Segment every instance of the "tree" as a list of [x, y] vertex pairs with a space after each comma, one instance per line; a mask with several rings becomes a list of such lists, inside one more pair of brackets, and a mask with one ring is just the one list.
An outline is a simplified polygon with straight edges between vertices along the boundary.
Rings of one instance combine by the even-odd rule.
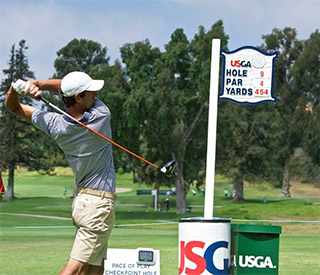
[[[43, 151], [44, 145], [39, 142], [41, 139], [39, 133], [30, 123], [18, 118], [7, 110], [2, 102], [1, 108], [0, 125], [1, 144], [0, 151], [1, 158], [0, 163], [1, 168], [9, 170], [7, 193], [6, 199], [10, 200], [14, 199], [14, 174], [15, 170], [18, 166], [22, 166], [36, 170], [43, 170], [48, 173], [51, 169], [46, 157]], [[18, 50], [14, 44], [11, 48], [10, 55], [9, 68], [2, 71], [7, 77], [1, 82], [0, 93], [3, 100], [10, 86], [12, 81], [20, 78], [26, 80], [34, 78], [34, 73], [30, 71], [26, 55], [26, 51], [28, 48], [25, 40], [20, 40]], [[31, 100], [29, 97], [25, 96], [21, 97], [21, 101], [26, 104], [30, 104]]]
[[175, 30], [169, 42], [165, 47], [165, 52], [161, 53], [158, 48], [152, 48], [149, 41], [139, 42], [128, 44], [121, 48], [122, 58], [125, 64], [130, 90], [130, 95], [125, 103], [125, 110], [130, 117], [128, 124], [129, 136], [134, 132], [135, 137], [133, 147], [143, 156], [160, 166], [164, 164], [164, 160], [177, 159], [177, 164], [176, 174], [174, 178], [164, 178], [160, 172], [146, 165], [135, 166], [138, 181], [154, 184], [156, 189], [160, 186], [171, 186], [175, 185], [177, 197], [177, 213], [186, 213], [186, 196], [191, 184], [196, 183], [202, 183], [204, 179], [204, 169], [206, 141], [207, 134], [206, 132], [207, 112], [209, 84], [211, 47], [211, 41], [213, 37], [222, 38], [224, 48], [228, 38], [224, 33], [222, 21], [218, 21], [207, 34], [202, 26], [190, 44], [182, 29]]
[[303, 42], [303, 49], [296, 61], [292, 69], [294, 86], [303, 96], [302, 101], [300, 98], [299, 107], [302, 112], [303, 129], [302, 132], [302, 146], [304, 150], [311, 158], [310, 163], [306, 163], [306, 179], [310, 182], [319, 182], [320, 180], [319, 168], [320, 164], [320, 143], [319, 139], [320, 127], [320, 122], [319, 118], [320, 114], [320, 106], [319, 102], [320, 92], [319, 86], [320, 80], [320, 32], [317, 30], [311, 34], [309, 38]]
[[296, 61], [292, 69], [292, 74], [294, 78], [294, 86], [304, 97], [299, 107], [304, 111], [305, 118], [303, 119], [305, 127], [303, 133], [303, 146], [306, 151], [312, 157], [313, 163], [320, 166], [320, 148], [319, 135], [320, 131], [319, 108], [320, 88], [319, 90], [320, 76], [320, 32], [317, 30], [310, 35], [309, 39], [303, 42], [303, 49]]
[[54, 64], [56, 71], [54, 78], [60, 78], [64, 77], [68, 73], [74, 71], [80, 71], [90, 73], [91, 67], [102, 66], [109, 63], [109, 57], [107, 57], [107, 48], [102, 46], [98, 43], [91, 40], [81, 39], [74, 39], [56, 53], [58, 56], [55, 61]]
[[286, 27], [282, 30], [277, 29], [273, 29], [271, 34], [263, 36], [264, 42], [262, 48], [266, 50], [272, 50], [280, 52], [275, 69], [274, 80], [274, 88], [279, 99], [276, 105], [281, 117], [280, 126], [284, 133], [281, 140], [282, 147], [281, 148], [282, 162], [283, 171], [282, 184], [282, 197], [290, 197], [290, 162], [294, 149], [302, 145], [302, 141], [304, 125], [304, 109], [307, 102], [304, 91], [298, 88], [293, 73], [294, 65], [302, 51], [303, 47], [302, 42], [297, 39], [297, 33], [295, 29]]
[[[152, 146], [147, 147], [144, 133], [148, 127], [152, 127], [149, 123], [149, 118], [153, 115], [152, 108], [157, 108], [152, 102], [152, 94], [154, 93], [156, 84], [155, 82], [156, 76], [154, 65], [161, 55], [159, 48], [153, 48], [148, 40], [144, 40], [133, 44], [128, 43], [120, 48], [122, 60], [125, 64], [125, 75], [128, 86], [128, 94], [123, 103], [123, 113], [125, 118], [123, 128], [125, 135], [122, 140], [130, 150], [151, 161], [160, 165], [160, 157], [158, 157], [156, 161], [150, 152], [153, 152], [157, 149], [150, 147]], [[145, 178], [143, 173], [138, 170], [142, 169], [147, 173], [152, 173], [153, 168], [146, 165], [138, 160], [131, 158], [133, 163], [134, 181], [143, 182]], [[151, 184], [154, 183], [153, 179], [152, 181], [147, 181]]]
[[269, 103], [251, 106], [252, 105], [240, 105], [230, 102], [222, 101], [219, 103], [218, 122], [217, 147], [217, 170], [226, 176], [232, 179], [235, 195], [234, 200], [240, 202], [244, 202], [244, 181], [251, 181], [261, 182], [262, 180], [275, 181], [279, 176], [279, 170], [277, 167], [278, 162], [277, 157], [277, 151], [279, 148], [279, 140], [282, 134], [279, 128], [278, 119], [279, 121], [279, 114], [274, 103]]

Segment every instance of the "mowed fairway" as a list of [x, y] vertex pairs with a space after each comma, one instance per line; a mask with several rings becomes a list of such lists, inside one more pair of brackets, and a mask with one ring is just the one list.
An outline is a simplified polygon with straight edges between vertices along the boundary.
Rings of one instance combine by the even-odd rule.
[[[58, 274], [68, 259], [75, 232], [71, 219], [71, 212], [73, 177], [65, 173], [61, 175], [51, 177], [29, 172], [20, 172], [16, 178], [15, 191], [19, 199], [12, 202], [1, 202], [0, 207], [0, 223], [1, 227], [0, 236], [0, 274]], [[193, 208], [189, 214], [179, 216], [175, 214], [175, 197], [169, 197], [171, 204], [170, 212], [154, 212], [151, 206], [152, 196], [136, 196], [136, 190], [150, 188], [132, 183], [131, 174], [117, 175], [117, 184], [119, 188], [130, 188], [130, 191], [119, 193], [116, 205], [116, 226], [113, 230], [109, 244], [110, 248], [128, 248], [149, 247], [160, 250], [161, 256], [161, 274], [177, 274], [178, 262], [178, 222], [181, 217], [194, 216], [203, 216], [203, 198], [199, 193], [195, 196], [188, 195], [187, 204]], [[223, 198], [223, 189], [231, 187], [226, 179], [218, 177], [215, 196], [215, 216], [237, 219], [314, 220], [319, 220], [319, 197], [283, 200], [279, 198], [280, 190], [268, 187], [245, 186], [245, 195], [249, 202], [243, 204], [235, 204], [231, 200]], [[320, 236], [319, 223], [281, 223], [283, 231], [280, 237], [280, 274], [319, 274], [320, 268]], [[66, 186], [68, 191], [66, 200], [62, 198], [62, 189]], [[267, 194], [269, 203], [263, 204], [263, 198]], [[146, 223], [164, 223], [161, 225], [139, 225]], [[167, 196], [160, 196], [158, 200], [162, 201]], [[6, 174], [2, 179], [6, 182]]]
[[[0, 274], [58, 274], [67, 260], [73, 240], [75, 232], [75, 228], [55, 229], [8, 229], [2, 230], [1, 235], [0, 253], [1, 259], [1, 270]], [[176, 274], [177, 264], [177, 248], [178, 236], [177, 229], [158, 230], [142, 229], [121, 229], [115, 228], [112, 233], [112, 237], [109, 245], [113, 248], [126, 248], [149, 247], [161, 250], [161, 255], [163, 258], [161, 261], [161, 268], [162, 274]]]

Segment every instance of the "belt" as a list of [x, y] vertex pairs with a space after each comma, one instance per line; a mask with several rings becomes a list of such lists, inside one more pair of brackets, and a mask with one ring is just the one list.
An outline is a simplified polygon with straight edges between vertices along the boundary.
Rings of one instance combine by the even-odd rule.
[[80, 189], [79, 193], [84, 194], [88, 194], [101, 197], [103, 198], [107, 198], [111, 199], [116, 200], [116, 194], [109, 192], [100, 190], [96, 190], [87, 188], [83, 188], [81, 189]]

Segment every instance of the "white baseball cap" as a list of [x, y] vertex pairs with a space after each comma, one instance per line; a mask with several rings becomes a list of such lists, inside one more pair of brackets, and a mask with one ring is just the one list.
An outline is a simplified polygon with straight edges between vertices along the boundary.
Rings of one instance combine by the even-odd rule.
[[104, 85], [104, 80], [94, 80], [87, 74], [83, 72], [81, 72], [75, 71], [68, 74], [62, 79], [61, 84], [61, 91], [63, 96], [65, 97], [69, 97], [73, 96], [77, 93], [80, 93], [86, 91], [97, 91], [101, 90]]

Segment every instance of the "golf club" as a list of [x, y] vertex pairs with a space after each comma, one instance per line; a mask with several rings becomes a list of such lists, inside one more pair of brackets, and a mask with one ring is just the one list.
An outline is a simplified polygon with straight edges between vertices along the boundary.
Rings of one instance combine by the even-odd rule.
[[56, 106], [46, 99], [40, 96], [40, 100], [46, 104], [60, 113], [66, 116], [85, 128], [102, 138], [128, 153], [141, 160], [157, 169], [158, 169], [163, 173], [169, 176], [171, 176], [173, 173], [175, 169], [176, 165], [176, 161], [172, 160], [168, 162], [162, 167], [161, 168], [153, 163], [141, 157], [127, 149], [108, 138], [76, 119]]

